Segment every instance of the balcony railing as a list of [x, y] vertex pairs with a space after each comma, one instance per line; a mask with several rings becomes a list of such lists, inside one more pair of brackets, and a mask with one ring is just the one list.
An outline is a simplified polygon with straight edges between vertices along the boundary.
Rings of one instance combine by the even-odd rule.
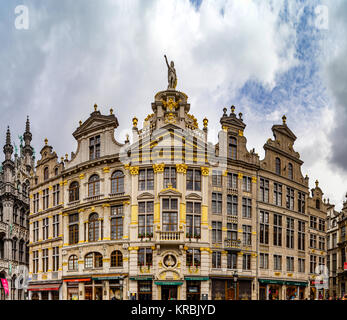
[[92, 201], [99, 200], [105, 195], [97, 195], [93, 196], [90, 196], [86, 198], [83, 199], [86, 201]]
[[156, 238], [160, 241], [182, 241], [182, 232], [180, 231], [157, 231], [158, 238]]
[[224, 244], [225, 248], [228, 249], [234, 249], [241, 250], [241, 240], [225, 239]]

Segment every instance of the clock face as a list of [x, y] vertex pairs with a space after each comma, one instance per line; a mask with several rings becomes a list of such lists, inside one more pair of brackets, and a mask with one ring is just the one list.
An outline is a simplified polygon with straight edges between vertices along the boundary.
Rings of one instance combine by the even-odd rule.
[[174, 267], [176, 265], [177, 261], [177, 260], [175, 256], [171, 254], [167, 254], [164, 258], [163, 261], [165, 266], [168, 267]]

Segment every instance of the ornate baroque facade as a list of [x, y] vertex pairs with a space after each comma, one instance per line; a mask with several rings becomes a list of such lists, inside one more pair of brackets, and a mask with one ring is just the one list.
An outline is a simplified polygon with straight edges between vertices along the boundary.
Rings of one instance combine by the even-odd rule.
[[133, 139], [120, 143], [115, 140], [114, 131], [118, 126], [118, 121], [111, 108], [110, 115], [102, 115], [96, 106], [88, 119], [80, 124], [73, 134], [78, 143], [77, 152], [59, 160], [46, 139], [31, 186], [30, 241], [30, 295], [32, 299], [285, 299], [293, 297], [303, 299], [310, 296], [312, 281], [315, 277], [315, 265], [310, 266], [310, 254], [316, 256], [316, 264], [325, 262], [326, 248], [314, 249], [316, 244], [310, 242], [310, 234], [325, 238], [325, 231], [310, 228], [310, 216], [325, 221], [329, 206], [322, 199], [323, 193], [317, 185], [309, 195], [309, 179], [301, 174], [302, 160], [293, 147], [296, 137], [287, 125], [285, 116], [282, 124], [272, 126], [273, 138], [264, 143], [265, 157], [262, 161], [254, 150], [249, 151], [246, 146], [245, 127], [241, 112], [237, 116], [233, 106], [229, 115], [225, 108], [220, 120], [221, 128], [216, 145], [207, 142], [208, 120], [204, 119], [200, 130], [196, 118], [191, 114], [187, 95], [172, 88], [156, 93], [152, 107], [152, 113], [145, 118], [142, 130], [138, 128], [138, 118], [133, 118]]
[[[0, 300], [16, 300], [25, 298], [25, 291], [21, 284], [20, 280], [26, 277], [28, 272], [29, 258], [28, 246], [29, 238], [29, 195], [30, 179], [34, 165], [33, 149], [30, 145], [32, 137], [30, 130], [29, 118], [27, 119], [25, 131], [20, 146], [20, 153], [19, 156], [16, 149], [13, 159], [13, 146], [11, 142], [11, 135], [8, 127], [6, 137], [6, 142], [3, 149], [5, 156], [5, 160], [3, 161], [0, 176], [0, 279], [6, 279], [9, 291], [8, 296], [5, 292], [4, 285], [0, 283]], [[22, 142], [24, 139], [24, 146]]]

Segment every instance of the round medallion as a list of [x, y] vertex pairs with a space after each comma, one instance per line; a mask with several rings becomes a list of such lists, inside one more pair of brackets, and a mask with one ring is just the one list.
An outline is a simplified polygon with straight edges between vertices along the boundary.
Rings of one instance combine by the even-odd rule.
[[177, 264], [177, 260], [175, 256], [171, 254], [168, 254], [164, 257], [163, 262], [166, 267], [173, 267]]

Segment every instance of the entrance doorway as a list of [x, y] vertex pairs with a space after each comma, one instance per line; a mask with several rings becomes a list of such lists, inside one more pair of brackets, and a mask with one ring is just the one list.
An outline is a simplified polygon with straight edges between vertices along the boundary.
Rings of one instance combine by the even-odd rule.
[[161, 300], [177, 300], [177, 286], [167, 286], [163, 285], [161, 288]]

